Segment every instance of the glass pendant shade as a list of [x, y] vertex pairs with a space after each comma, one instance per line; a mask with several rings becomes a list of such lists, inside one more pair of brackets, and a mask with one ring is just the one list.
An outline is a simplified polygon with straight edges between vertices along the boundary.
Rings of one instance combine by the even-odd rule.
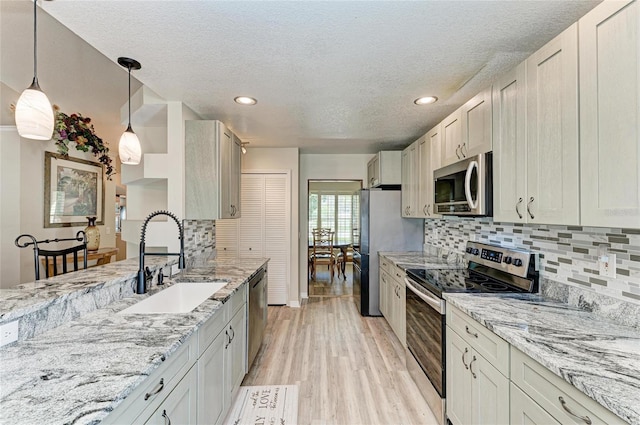
[[36, 140], [49, 140], [52, 138], [54, 126], [54, 114], [53, 109], [49, 100], [45, 93], [41, 91], [35, 80], [34, 83], [28, 88], [23, 91], [17, 102], [15, 112], [15, 120], [18, 133], [21, 137]]
[[126, 131], [122, 135], [119, 142], [119, 157], [122, 164], [129, 165], [139, 165], [141, 158], [141, 146], [138, 138], [129, 125]]

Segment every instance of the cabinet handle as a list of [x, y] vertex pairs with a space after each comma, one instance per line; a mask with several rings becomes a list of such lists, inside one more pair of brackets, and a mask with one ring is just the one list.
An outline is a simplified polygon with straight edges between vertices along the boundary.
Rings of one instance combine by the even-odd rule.
[[462, 159], [458, 153], [458, 149], [459, 151], [461, 147], [459, 144], [456, 149], [456, 155], [458, 159]]
[[162, 378], [157, 386], [150, 392], [145, 394], [144, 400], [146, 401], [147, 400], [154, 395], [155, 395], [162, 391], [164, 387], [164, 382], [163, 378]]
[[162, 416], [164, 419], [165, 425], [171, 425], [171, 421], [167, 413], [166, 414], [166, 410], [163, 410]]
[[227, 338], [227, 341], [225, 345], [225, 350], [227, 349], [231, 342], [230, 336], [227, 330], [225, 330], [225, 334]]
[[427, 215], [430, 216], [431, 216], [430, 207], [430, 203], [427, 207]]
[[523, 202], [523, 198], [520, 197], [515, 207], [516, 212], [518, 215], [521, 220], [523, 217], [519, 210], [518, 206]]
[[534, 201], [534, 197], [530, 197], [530, 199], [527, 205], [527, 211], [532, 220], [533, 219], [535, 218], [533, 214], [531, 213], [530, 206], [533, 202]]
[[231, 324], [229, 328], [231, 330], [232, 334], [229, 342], [231, 343], [235, 337], [235, 332], [232, 327]]
[[473, 356], [472, 360], [469, 364], [469, 369], [474, 379], [478, 378], [477, 377], [476, 373], [473, 371], [472, 366], [473, 362], [477, 361], [476, 356]]
[[464, 144], [462, 145], [460, 151], [464, 159], [465, 157], [466, 159], [466, 154], [464, 152], [464, 148], [466, 147], [466, 143], [462, 143]]
[[581, 416], [576, 414], [570, 410], [567, 406], [565, 401], [562, 396], [559, 396], [558, 398], [564, 410], [571, 415], [584, 421], [587, 425], [591, 425], [592, 423], [591, 419], [587, 416]]
[[427, 206], [426, 204], [423, 208], [423, 213], [424, 215], [428, 215], [427, 210]]
[[464, 365], [467, 370], [469, 369], [469, 367], [465, 361], [465, 356], [468, 352], [468, 348], [466, 346], [463, 354], [462, 352], [462, 361]]
[[467, 333], [475, 337], [476, 338], [478, 338], [478, 333], [474, 333], [470, 331], [468, 325], [465, 325], [465, 329]]

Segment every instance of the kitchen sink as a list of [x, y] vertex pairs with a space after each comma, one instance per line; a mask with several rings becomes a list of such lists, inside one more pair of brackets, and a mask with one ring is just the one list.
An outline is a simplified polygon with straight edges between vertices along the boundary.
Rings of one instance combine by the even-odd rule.
[[187, 313], [192, 311], [213, 294], [228, 284], [228, 281], [217, 281], [213, 282], [181, 282], [173, 285], [121, 311], [120, 314], [143, 314], [166, 313]]

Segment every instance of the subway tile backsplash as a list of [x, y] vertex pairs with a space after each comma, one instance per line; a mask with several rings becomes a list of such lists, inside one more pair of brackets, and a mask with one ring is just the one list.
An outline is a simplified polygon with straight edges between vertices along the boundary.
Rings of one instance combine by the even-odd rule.
[[[467, 240], [506, 245], [527, 249], [541, 254], [541, 276], [549, 280], [593, 291], [640, 305], [640, 229], [602, 228], [571, 226], [522, 224], [495, 222], [490, 218], [474, 218], [448, 217], [440, 219], [425, 219], [425, 244], [441, 247], [463, 253]], [[616, 279], [599, 275], [597, 259], [598, 247], [602, 244], [606, 245], [609, 251], [616, 254]]]

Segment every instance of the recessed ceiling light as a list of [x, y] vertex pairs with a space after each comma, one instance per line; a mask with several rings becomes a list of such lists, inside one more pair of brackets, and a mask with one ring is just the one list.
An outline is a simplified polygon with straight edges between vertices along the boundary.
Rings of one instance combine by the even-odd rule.
[[434, 96], [424, 96], [426, 97], [421, 97], [414, 100], [414, 103], [417, 105], [424, 105], [434, 103], [438, 100], [438, 98]]
[[254, 98], [246, 96], [239, 96], [234, 98], [234, 101], [239, 104], [246, 105], [255, 105], [258, 101]]

